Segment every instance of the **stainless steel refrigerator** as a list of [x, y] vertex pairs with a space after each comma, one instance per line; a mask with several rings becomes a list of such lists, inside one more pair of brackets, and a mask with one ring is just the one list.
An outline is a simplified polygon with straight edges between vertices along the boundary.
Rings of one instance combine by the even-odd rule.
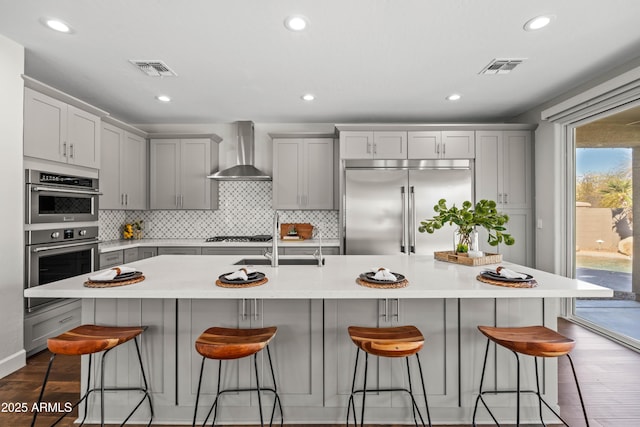
[[447, 225], [433, 234], [419, 233], [418, 228], [421, 220], [433, 217], [435, 213], [433, 208], [441, 198], [447, 199], [447, 207], [455, 203], [459, 208], [464, 200], [473, 201], [473, 162], [469, 160], [373, 161], [351, 161], [345, 162], [345, 188], [343, 230], [345, 254], [431, 254], [435, 251], [453, 250], [453, 232], [455, 228]]

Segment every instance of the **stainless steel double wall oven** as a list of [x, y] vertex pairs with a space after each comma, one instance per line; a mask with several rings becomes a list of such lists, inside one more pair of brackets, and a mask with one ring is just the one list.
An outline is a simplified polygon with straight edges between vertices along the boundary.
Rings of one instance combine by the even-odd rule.
[[[98, 199], [100, 195], [97, 178], [67, 175], [28, 169], [25, 173], [26, 182], [25, 209], [27, 229], [25, 233], [25, 288], [35, 287], [66, 278], [89, 273], [98, 268]], [[28, 313], [53, 305], [58, 300], [43, 298], [25, 298], [25, 308]]]

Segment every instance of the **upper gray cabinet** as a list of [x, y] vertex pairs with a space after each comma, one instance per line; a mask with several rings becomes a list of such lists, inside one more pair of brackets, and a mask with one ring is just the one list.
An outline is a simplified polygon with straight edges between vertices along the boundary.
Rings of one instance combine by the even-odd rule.
[[277, 209], [334, 209], [334, 138], [273, 138], [273, 199], [272, 208]]
[[24, 155], [31, 157], [93, 168], [100, 168], [100, 117], [97, 115], [25, 86], [24, 99]]
[[148, 151], [146, 138], [140, 135], [112, 124], [103, 122], [101, 134], [101, 154], [100, 185], [102, 194], [100, 198], [100, 209], [107, 209], [143, 210], [147, 208], [148, 190], [148, 169], [147, 165]]
[[340, 133], [341, 159], [407, 159], [407, 131], [342, 131]]
[[471, 159], [475, 158], [475, 131], [452, 131], [408, 131], [408, 159]]
[[150, 142], [150, 209], [155, 210], [198, 209], [216, 209], [218, 202], [217, 184], [206, 177], [217, 169], [218, 159], [218, 149], [217, 144], [221, 139], [216, 135], [202, 135], [189, 137], [177, 134], [175, 138], [152, 136]]

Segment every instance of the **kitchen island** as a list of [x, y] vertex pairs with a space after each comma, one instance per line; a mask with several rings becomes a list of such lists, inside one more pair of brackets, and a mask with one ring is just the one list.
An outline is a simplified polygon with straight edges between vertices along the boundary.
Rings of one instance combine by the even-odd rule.
[[[77, 277], [26, 290], [25, 297], [83, 298], [83, 323], [124, 325], [141, 324], [150, 326], [143, 338], [143, 355], [146, 359], [156, 412], [156, 423], [191, 424], [200, 359], [194, 348], [194, 339], [206, 328], [212, 326], [242, 327], [277, 326], [278, 332], [271, 346], [284, 409], [285, 423], [343, 423], [345, 418], [355, 351], [346, 331], [348, 325], [383, 326], [414, 324], [425, 334], [426, 344], [421, 352], [432, 418], [437, 423], [469, 423], [480, 374], [485, 341], [475, 327], [480, 324], [506, 326], [542, 324], [555, 330], [559, 299], [567, 297], [610, 297], [612, 290], [509, 263], [501, 265], [534, 276], [539, 286], [530, 289], [495, 286], [476, 281], [479, 271], [497, 266], [468, 267], [434, 260], [431, 256], [327, 256], [325, 267], [309, 265], [254, 266], [270, 279], [262, 286], [239, 289], [219, 288], [214, 282], [219, 275], [236, 270], [240, 256], [212, 256], [164, 255], [128, 264], [145, 273], [146, 280], [136, 284], [110, 288], [89, 288], [82, 286], [87, 277]], [[378, 423], [412, 423], [412, 416], [406, 395], [385, 393], [367, 396], [367, 420]], [[256, 395], [244, 394], [225, 396], [219, 415], [220, 423], [255, 423], [257, 418]], [[383, 289], [364, 287], [356, 283], [357, 275], [376, 267], [384, 267], [406, 276], [410, 284], [406, 288]], [[402, 361], [383, 359], [370, 366], [368, 383], [381, 388], [405, 382]], [[515, 383], [513, 355], [501, 350], [491, 352], [489, 381], [504, 387]], [[119, 383], [137, 382], [137, 377], [129, 378], [128, 371], [135, 372], [127, 349], [119, 349], [118, 357], [109, 360], [107, 377]], [[248, 359], [229, 363], [223, 373], [225, 383], [232, 387], [252, 383]], [[542, 375], [546, 399], [557, 403], [557, 366], [555, 360], [545, 360]], [[498, 414], [506, 421], [514, 416], [514, 398], [502, 395], [495, 398]], [[202, 403], [203, 409], [214, 398], [215, 366], [210, 363]], [[112, 414], [123, 413], [128, 397], [108, 395], [107, 410]], [[535, 400], [523, 398], [523, 419], [536, 418]], [[529, 369], [523, 372], [524, 387], [530, 386], [534, 373]]]

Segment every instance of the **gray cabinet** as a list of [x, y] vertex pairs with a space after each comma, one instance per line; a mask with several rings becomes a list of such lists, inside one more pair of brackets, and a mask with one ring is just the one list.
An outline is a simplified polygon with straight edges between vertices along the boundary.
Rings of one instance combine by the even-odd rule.
[[101, 189], [100, 204], [100, 209], [119, 209], [142, 210], [146, 209], [147, 203], [147, 143], [145, 138], [133, 133], [108, 123], [102, 123], [101, 146], [101, 152], [102, 166], [100, 170], [100, 185]]
[[[318, 247], [316, 246], [312, 246], [310, 247], [279, 247], [283, 250], [282, 253], [284, 255], [313, 255], [317, 251]], [[323, 255], [339, 255], [340, 251], [339, 247], [324, 247], [323, 245], [322, 250]]]
[[105, 252], [100, 254], [99, 259], [99, 268], [104, 269], [113, 267], [124, 264], [124, 255], [123, 250], [117, 250], [115, 251]]
[[267, 251], [267, 247], [202, 247], [202, 255], [263, 255]]
[[408, 159], [473, 159], [475, 156], [475, 131], [408, 131]]
[[146, 247], [142, 246], [138, 248], [138, 259], [144, 259], [156, 256], [158, 255], [158, 251], [157, 248], [153, 247]]
[[533, 163], [530, 131], [476, 131], [476, 200], [487, 199], [496, 201], [499, 211], [508, 214], [510, 219], [506, 226], [508, 231], [515, 239], [515, 245], [511, 246], [501, 245], [497, 248], [488, 246], [486, 242], [486, 232], [482, 229], [480, 233], [481, 250], [502, 253], [505, 260], [524, 265], [533, 265], [534, 244], [533, 227], [532, 168]]
[[217, 166], [217, 146], [212, 151], [212, 138], [185, 138], [159, 139], [155, 138], [150, 140], [150, 208], [154, 210], [199, 209], [208, 209], [217, 208], [217, 185], [205, 177], [211, 174]]
[[272, 208], [277, 209], [334, 209], [334, 140], [330, 138], [274, 138], [273, 143], [273, 199]]
[[50, 309], [26, 314], [24, 320], [24, 345], [28, 356], [46, 348], [48, 338], [58, 335], [67, 330], [80, 325], [81, 321], [81, 304], [79, 300], [73, 300], [66, 304], [60, 305]]
[[[322, 300], [268, 300], [244, 299], [240, 300], [178, 300], [178, 307], [178, 358], [184, 362], [179, 364], [178, 381], [178, 404], [183, 405], [195, 404], [201, 356], [194, 349], [194, 341], [203, 331], [212, 326], [239, 328], [261, 327], [274, 325], [278, 327], [277, 333], [270, 345], [279, 393], [283, 406], [321, 407], [323, 383], [322, 370], [322, 328]], [[223, 367], [223, 387], [244, 387], [255, 386], [252, 361], [248, 358], [224, 362]], [[256, 393], [240, 393], [225, 396], [223, 412], [219, 414], [221, 422], [233, 420], [246, 411], [243, 407], [257, 406]], [[215, 396], [217, 376], [217, 363], [209, 360], [205, 368], [206, 379], [203, 383], [199, 413], [204, 418], [205, 408], [210, 406]], [[272, 384], [265, 352], [258, 354], [261, 384], [268, 386]], [[270, 409], [273, 402], [272, 393], [263, 393], [264, 410]]]
[[[387, 299], [377, 300], [325, 300], [325, 406], [346, 407], [351, 388], [354, 364], [357, 347], [350, 340], [347, 331], [348, 326], [387, 327], [408, 324], [416, 325], [425, 337], [425, 346], [420, 352], [429, 402], [433, 406], [456, 407], [458, 403], [458, 380], [457, 363], [450, 361], [458, 358], [457, 329], [457, 300], [425, 299], [409, 300]], [[407, 387], [406, 366], [403, 359], [369, 357], [368, 383], [373, 388]], [[411, 407], [407, 396], [397, 393], [383, 393], [367, 395], [367, 405], [374, 407]], [[418, 405], [423, 406], [422, 391], [418, 384], [419, 372], [411, 361], [412, 376], [416, 398]], [[363, 370], [359, 370], [358, 384], [362, 384]], [[407, 417], [412, 416], [408, 410]], [[359, 362], [363, 362], [362, 354]]]
[[24, 93], [24, 155], [37, 158], [93, 168], [100, 168], [100, 118], [93, 114], [27, 87]]
[[201, 255], [201, 247], [157, 247], [157, 254], [160, 255]]
[[139, 248], [128, 248], [123, 250], [123, 256], [124, 262], [125, 264], [136, 261], [139, 259]]
[[407, 131], [344, 131], [340, 133], [341, 159], [407, 159]]

